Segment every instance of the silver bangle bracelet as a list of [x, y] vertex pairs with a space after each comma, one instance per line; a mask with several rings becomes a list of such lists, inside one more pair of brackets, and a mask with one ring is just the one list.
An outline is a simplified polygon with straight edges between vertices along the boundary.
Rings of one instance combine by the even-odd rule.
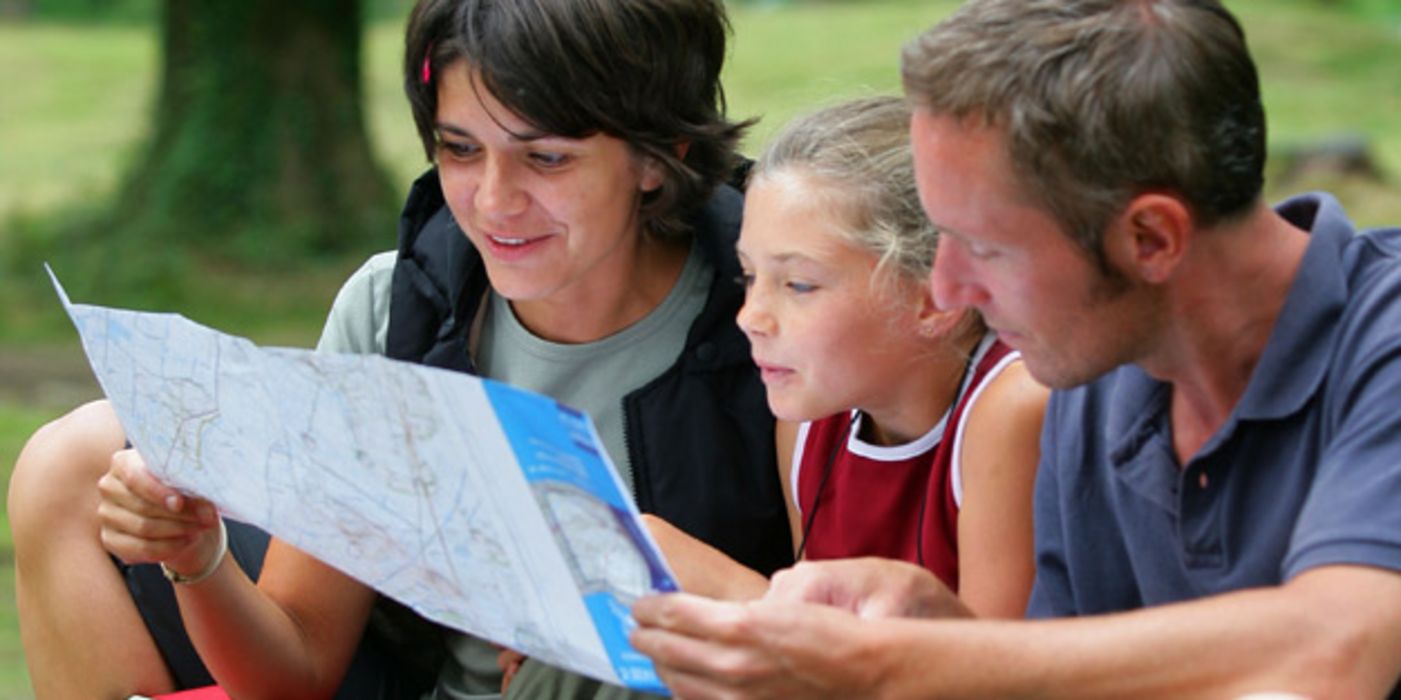
[[198, 573], [191, 575], [182, 574], [171, 569], [163, 562], [160, 563], [160, 568], [166, 579], [173, 583], [189, 585], [197, 583], [208, 578], [216, 571], [223, 560], [228, 550], [228, 536], [224, 521], [220, 517], [219, 522], [219, 544], [215, 555], [209, 563]]

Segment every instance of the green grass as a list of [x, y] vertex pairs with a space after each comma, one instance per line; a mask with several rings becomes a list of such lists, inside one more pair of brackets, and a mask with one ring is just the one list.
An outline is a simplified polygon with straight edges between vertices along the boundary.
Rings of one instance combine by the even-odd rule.
[[[1401, 12], [1388, 21], [1371, 14], [1319, 13], [1317, 0], [1273, 0], [1269, 3], [1237, 3], [1250, 43], [1261, 69], [1261, 80], [1272, 146], [1287, 145], [1340, 133], [1359, 133], [1370, 141], [1393, 185], [1401, 183], [1401, 129], [1394, 118], [1401, 110]], [[1393, 216], [1388, 220], [1367, 220], [1371, 224], [1397, 223], [1401, 217]]]
[[[157, 50], [154, 32], [141, 26], [0, 25], [0, 63], [11, 74], [0, 107], [0, 238], [21, 220], [91, 207], [110, 193], [123, 165], [139, 145], [154, 84]], [[1401, 129], [1393, 127], [1395, 114], [1401, 113], [1401, 82], [1394, 69], [1401, 58], [1401, 19], [1376, 0], [1351, 0], [1347, 12], [1323, 10], [1317, 0], [1275, 0], [1269, 3], [1235, 2], [1260, 63], [1272, 145], [1287, 145], [1349, 131], [1368, 137], [1392, 179], [1401, 178]], [[868, 0], [861, 2], [731, 4], [735, 40], [724, 78], [732, 116], [761, 118], [743, 145], [751, 155], [793, 114], [821, 103], [857, 94], [898, 90], [897, 64], [900, 45], [953, 8], [952, 1]], [[371, 137], [394, 182], [403, 188], [426, 166], [398, 83], [400, 24], [381, 21], [368, 31], [365, 55], [367, 108]], [[1401, 220], [1401, 204], [1385, 207], [1373, 217], [1374, 206], [1365, 203], [1361, 222], [1372, 224]]]
[[119, 168], [133, 150], [142, 131], [146, 107], [152, 95], [157, 47], [154, 33], [138, 27], [109, 27], [23, 26], [0, 24], [0, 62], [8, 75], [0, 107], [0, 214], [51, 212], [56, 209], [79, 206], [106, 195], [115, 183]]
[[900, 47], [924, 29], [953, 10], [958, 3], [947, 0], [922, 2], [897, 1], [795, 4], [787, 6], [731, 6], [735, 40], [724, 78], [731, 115], [741, 118], [761, 118], [744, 147], [752, 155], [790, 118], [816, 106], [860, 95], [900, 92], [898, 65]]
[[[120, 23], [73, 26], [58, 24], [0, 25], [0, 62], [7, 80], [0, 96], [0, 250], [8, 238], [42, 232], [46, 221], [97, 207], [110, 195], [123, 166], [140, 145], [158, 59], [155, 32], [140, 21], [141, 3], [127, 3]], [[1237, 0], [1228, 3], [1240, 14], [1260, 65], [1272, 148], [1344, 133], [1359, 133], [1369, 140], [1390, 180], [1382, 185], [1347, 181], [1300, 183], [1296, 187], [1336, 189], [1359, 224], [1401, 223], [1401, 88], [1401, 11], [1393, 0], [1341, 0], [1333, 10], [1317, 0]], [[900, 45], [956, 6], [952, 0], [872, 0], [804, 3], [757, 0], [729, 6], [735, 34], [725, 80], [731, 116], [762, 118], [744, 142], [744, 150], [753, 155], [788, 118], [817, 105], [852, 95], [899, 91], [897, 67]], [[209, 270], [205, 291], [180, 300], [176, 310], [217, 327], [267, 343], [306, 345], [312, 342], [338, 283], [357, 261], [345, 261], [300, 276], [265, 279], [234, 270]], [[399, 84], [401, 24], [381, 20], [366, 32], [365, 88], [372, 143], [401, 190], [426, 166]], [[0, 319], [0, 353], [9, 345], [71, 347], [76, 340], [51, 294], [35, 283], [19, 294], [0, 272], [0, 299], [10, 299]], [[28, 697], [14, 614], [12, 552], [8, 523], [0, 511], [0, 700]], [[0, 398], [0, 476], [6, 480], [17, 450], [31, 431], [66, 407], [25, 405]], [[399, 0], [376, 0], [375, 7], [388, 8]], [[1284, 194], [1271, 183], [1271, 197]]]
[[[19, 639], [17, 615], [14, 605], [14, 570], [12, 541], [7, 512], [0, 507], [0, 573], [0, 700], [31, 697], [29, 683]], [[33, 431], [56, 415], [60, 410], [0, 403], [0, 480], [8, 484], [11, 468], [24, 442]]]

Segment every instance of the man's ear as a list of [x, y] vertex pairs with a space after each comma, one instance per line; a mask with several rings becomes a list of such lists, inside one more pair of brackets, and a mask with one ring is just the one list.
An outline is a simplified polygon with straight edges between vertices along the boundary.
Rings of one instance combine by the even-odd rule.
[[1135, 196], [1120, 215], [1114, 219], [1105, 238], [1105, 253], [1110, 262], [1117, 268], [1151, 284], [1163, 283], [1170, 278], [1187, 253], [1195, 233], [1195, 224], [1190, 211], [1182, 200], [1172, 195], [1157, 193], [1148, 193]]

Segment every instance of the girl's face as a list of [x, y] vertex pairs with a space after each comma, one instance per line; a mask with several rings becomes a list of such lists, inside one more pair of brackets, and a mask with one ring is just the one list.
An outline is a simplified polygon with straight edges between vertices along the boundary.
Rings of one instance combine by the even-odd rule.
[[737, 322], [751, 341], [753, 357], [766, 386], [769, 408], [778, 418], [790, 421], [813, 420], [857, 407], [875, 416], [898, 410], [899, 385], [908, 379], [910, 367], [926, 358], [931, 342], [922, 332], [923, 286], [914, 282], [887, 284], [873, 278], [878, 261], [875, 255], [851, 244], [842, 234], [843, 216], [827, 203], [834, 192], [832, 186], [789, 171], [759, 177], [747, 191], [742, 229], [737, 248], [747, 291]]
[[444, 69], [438, 85], [438, 163], [443, 194], [457, 223], [481, 253], [494, 290], [517, 305], [543, 301], [581, 305], [592, 299], [616, 299], [619, 287], [632, 281], [641, 234], [638, 213], [642, 194], [663, 184], [659, 166], [635, 155], [623, 140], [600, 134], [581, 139], [562, 138], [534, 130], [489, 94], [463, 60]]

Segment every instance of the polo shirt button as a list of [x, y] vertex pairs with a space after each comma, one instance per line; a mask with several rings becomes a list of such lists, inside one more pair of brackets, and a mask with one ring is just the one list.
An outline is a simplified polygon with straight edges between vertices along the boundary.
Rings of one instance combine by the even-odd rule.
[[1200, 489], [1206, 489], [1209, 484], [1209, 479], [1207, 473], [1203, 471], [1204, 472], [1199, 472], [1198, 482]]

